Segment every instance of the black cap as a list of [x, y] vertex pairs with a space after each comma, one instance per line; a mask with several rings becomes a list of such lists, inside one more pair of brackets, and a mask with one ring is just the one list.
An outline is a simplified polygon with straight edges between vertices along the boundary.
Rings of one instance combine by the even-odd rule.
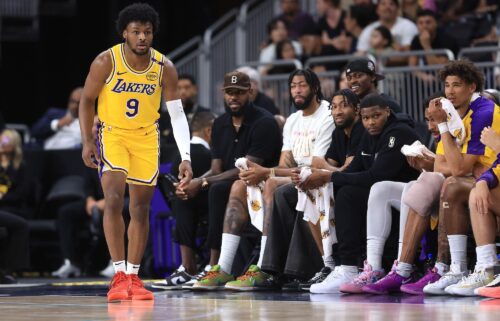
[[232, 88], [237, 89], [245, 90], [249, 90], [251, 86], [250, 80], [249, 76], [245, 73], [238, 71], [234, 71], [232, 72], [226, 73], [224, 77], [224, 85], [222, 89], [224, 90]]
[[362, 72], [367, 74], [374, 75], [376, 76], [376, 80], [382, 80], [386, 78], [383, 75], [376, 73], [375, 69], [375, 65], [373, 61], [367, 58], [356, 58], [358, 59], [351, 60], [347, 65], [345, 69], [347, 75], [353, 72]]

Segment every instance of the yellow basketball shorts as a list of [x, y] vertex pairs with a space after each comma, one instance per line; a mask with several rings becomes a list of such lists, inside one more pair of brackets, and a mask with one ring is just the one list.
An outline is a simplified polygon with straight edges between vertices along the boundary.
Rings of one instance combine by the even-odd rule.
[[155, 186], [159, 171], [159, 155], [160, 151], [159, 130], [157, 123], [147, 127], [136, 129], [124, 129], [115, 127], [101, 123], [98, 130], [98, 147], [101, 160], [99, 167], [99, 171], [101, 175], [107, 171], [116, 171], [123, 172], [126, 176], [126, 183], [133, 184]]

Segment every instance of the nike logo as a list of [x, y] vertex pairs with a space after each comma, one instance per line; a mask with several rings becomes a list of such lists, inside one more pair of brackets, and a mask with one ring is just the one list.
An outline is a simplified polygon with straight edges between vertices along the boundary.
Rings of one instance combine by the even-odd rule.
[[361, 155], [364, 156], [372, 156], [372, 154], [370, 154], [364, 153], [362, 150]]
[[181, 276], [177, 277], [175, 277], [171, 279], [172, 284], [176, 285], [181, 284], [186, 282], [185, 278]]
[[411, 280], [412, 282], [412, 278], [408, 278], [407, 280], [402, 281], [402, 284], [406, 284], [410, 282]]
[[124, 72], [117, 72], [118, 77], [119, 76], [124, 74], [128, 72], [126, 71]]

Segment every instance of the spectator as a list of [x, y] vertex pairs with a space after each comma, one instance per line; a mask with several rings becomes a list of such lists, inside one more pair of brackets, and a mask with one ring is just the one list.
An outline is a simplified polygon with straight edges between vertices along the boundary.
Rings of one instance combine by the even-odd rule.
[[322, 40], [322, 44], [326, 46], [331, 46], [337, 53], [345, 53], [345, 41], [346, 35], [344, 23], [345, 13], [340, 6], [340, 0], [319, 0], [318, 3], [322, 3], [324, 14], [318, 21], [318, 26], [321, 31]]
[[367, 52], [377, 57], [386, 52], [392, 51], [392, 45], [393, 39], [390, 30], [385, 27], [381, 25], [374, 29], [372, 32], [370, 40], [370, 47]]
[[379, 20], [367, 26], [363, 31], [359, 37], [357, 47], [357, 51], [361, 53], [365, 53], [369, 50], [370, 35], [373, 30], [380, 25], [387, 27], [391, 32], [393, 37], [395, 49], [400, 51], [409, 50], [411, 42], [413, 38], [418, 32], [417, 28], [414, 23], [407, 19], [398, 16], [399, 3], [398, 0], [379, 0], [377, 4], [377, 13], [379, 17]]
[[301, 31], [304, 25], [307, 25], [312, 23], [315, 24], [313, 18], [307, 13], [303, 12], [300, 8], [299, 0], [281, 0], [281, 4], [282, 14], [277, 17], [280, 18], [287, 22], [286, 26], [288, 31], [288, 36], [293, 39], [298, 39], [302, 35]]
[[[305, 24], [301, 30], [301, 34], [299, 40], [303, 48], [303, 52], [302, 61], [304, 65], [309, 58], [324, 56], [334, 55], [333, 48], [322, 45], [321, 38], [321, 32], [315, 23], [308, 23], [310, 24]], [[330, 63], [326, 64], [322, 64], [326, 70], [340, 69], [342, 67], [337, 63]], [[312, 65], [311, 69], [315, 67]]]
[[348, 84], [346, 73], [345, 69], [344, 71], [343, 69], [342, 71], [339, 78], [338, 85], [338, 90], [347, 89], [349, 89], [350, 88]]
[[370, 7], [359, 5], [351, 5], [344, 19], [344, 22], [346, 33], [344, 52], [348, 54], [356, 51], [358, 39], [361, 34], [363, 30], [369, 23], [373, 22], [372, 17], [376, 15], [371, 11]]
[[419, 11], [422, 9], [420, 5], [418, 0], [402, 0], [401, 6], [402, 16], [405, 18], [414, 22], [416, 22], [417, 16]]
[[[450, 49], [454, 54], [458, 54], [458, 48], [455, 40], [438, 29], [438, 22], [436, 14], [430, 10], [425, 9], [418, 12], [416, 21], [419, 33], [413, 39], [410, 48], [412, 51], [419, 50]], [[448, 57], [445, 55], [439, 55], [429, 54], [419, 60], [416, 56], [410, 56], [409, 63], [410, 66], [423, 65], [444, 64], [448, 63]]]
[[237, 71], [243, 72], [249, 76], [251, 84], [252, 92], [250, 100], [256, 105], [268, 111], [273, 115], [277, 115], [280, 113], [273, 100], [268, 96], [262, 92], [261, 80], [260, 75], [256, 70], [248, 66], [244, 66], [237, 69]]
[[[276, 45], [276, 60], [290, 60], [298, 58], [295, 51], [291, 41], [287, 39], [280, 42]], [[297, 67], [293, 63], [288, 65], [277, 65], [268, 70], [267, 74], [288, 74], [294, 71]]]
[[20, 135], [15, 131], [6, 129], [0, 135], [0, 227], [7, 229], [7, 234], [6, 239], [1, 242], [2, 245], [0, 254], [0, 284], [7, 283], [15, 283], [16, 281], [11, 272], [29, 267], [29, 231], [27, 222], [22, 216], [22, 209], [28, 193], [29, 185], [25, 172], [22, 149], [22, 141]]
[[[185, 74], [181, 74], [178, 78], [177, 89], [190, 127], [193, 119], [193, 118], [197, 112], [206, 112], [210, 111], [208, 108], [200, 106], [197, 101], [197, 96], [198, 90], [195, 79], [191, 75]], [[159, 122], [162, 141], [167, 144], [175, 144], [171, 122], [169, 113], [165, 109], [161, 114]]]
[[[267, 63], [276, 60], [276, 44], [284, 40], [288, 39], [288, 32], [286, 26], [286, 21], [281, 18], [274, 18], [268, 23], [267, 28], [269, 39], [269, 44], [261, 50], [259, 61], [261, 63]], [[294, 40], [292, 40], [293, 47], [297, 56], [302, 56], [302, 48], [300, 43]], [[263, 66], [259, 67], [259, 73], [265, 74], [268, 67]]]
[[81, 139], [80, 128], [78, 118], [78, 109], [83, 87], [77, 87], [71, 92], [66, 110], [58, 108], [49, 108], [45, 114], [34, 124], [31, 130], [31, 134], [38, 144], [43, 145], [43, 148], [47, 150], [60, 149], [71, 149], [80, 147], [81, 143]]

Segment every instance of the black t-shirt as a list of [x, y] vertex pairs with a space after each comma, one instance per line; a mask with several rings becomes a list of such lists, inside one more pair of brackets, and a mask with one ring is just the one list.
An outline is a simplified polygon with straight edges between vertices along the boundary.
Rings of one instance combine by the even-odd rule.
[[262, 165], [266, 167], [274, 166], [278, 163], [282, 143], [280, 130], [273, 116], [265, 110], [251, 103], [246, 109], [243, 122], [237, 133], [232, 123], [232, 118], [230, 114], [226, 113], [218, 117], [214, 122], [212, 130], [212, 159], [222, 159], [222, 170], [226, 171], [235, 167], [235, 162], [238, 158], [247, 156], [247, 155], [259, 158], [264, 160]]
[[[167, 110], [163, 112], [161, 112], [159, 122], [160, 131], [162, 142], [168, 144], [175, 144], [175, 138], [174, 138], [170, 115]], [[185, 112], [188, 122], [190, 128], [191, 124], [197, 112], [210, 112], [209, 109], [196, 104], [189, 109], [185, 109]]]
[[328, 35], [329, 38], [334, 38], [340, 35], [343, 30], [345, 30], [344, 20], [345, 16], [345, 11], [342, 10], [341, 16], [337, 25], [335, 28], [330, 27], [327, 22], [325, 16], [322, 16], [318, 21], [318, 26], [321, 31], [326, 31]]
[[253, 103], [257, 106], [261, 107], [269, 112], [273, 115], [275, 115], [279, 114], [279, 111], [274, 102], [270, 97], [266, 95], [259, 91]]
[[332, 136], [332, 141], [329, 148], [325, 154], [325, 158], [332, 159], [337, 162], [339, 167], [343, 166], [347, 157], [354, 156], [358, 147], [362, 136], [364, 132], [364, 128], [361, 121], [356, 121], [353, 126], [350, 137], [346, 136], [343, 129], [337, 128], [333, 131]]
[[[435, 39], [432, 41], [431, 46], [434, 49], [449, 49], [456, 55], [458, 52], [458, 46], [456, 42], [453, 38], [438, 30]], [[413, 51], [420, 50], [424, 50], [420, 42], [419, 35], [416, 35], [413, 39], [411, 43], [410, 49]]]

